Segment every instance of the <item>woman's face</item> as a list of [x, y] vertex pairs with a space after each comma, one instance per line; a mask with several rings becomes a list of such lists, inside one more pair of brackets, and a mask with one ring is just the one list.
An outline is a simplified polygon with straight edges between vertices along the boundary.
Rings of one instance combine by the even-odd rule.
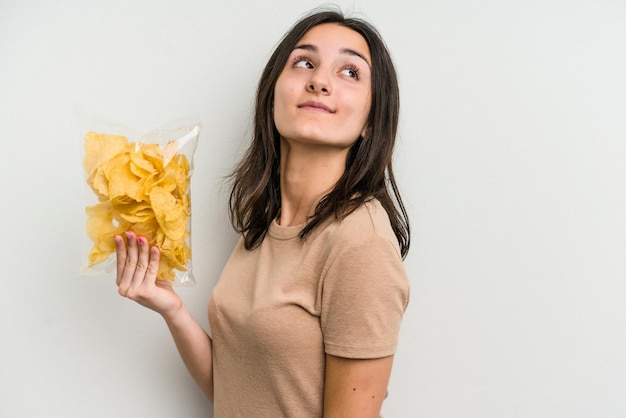
[[328, 145], [342, 149], [350, 147], [359, 137], [364, 135], [371, 104], [371, 58], [369, 48], [364, 38], [354, 30], [335, 24], [321, 24], [310, 29], [297, 43], [276, 83], [274, 94], [274, 120], [278, 131], [283, 139], [321, 145]]

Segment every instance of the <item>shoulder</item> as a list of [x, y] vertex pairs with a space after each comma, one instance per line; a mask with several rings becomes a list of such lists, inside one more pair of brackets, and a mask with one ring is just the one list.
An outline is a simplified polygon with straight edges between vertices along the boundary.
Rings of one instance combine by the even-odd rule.
[[401, 258], [398, 241], [394, 233], [387, 213], [381, 204], [377, 199], [372, 198], [364, 203], [344, 218], [334, 222], [328, 227], [327, 234], [327, 238], [332, 246], [339, 246], [345, 249], [366, 246], [382, 246], [390, 248]]

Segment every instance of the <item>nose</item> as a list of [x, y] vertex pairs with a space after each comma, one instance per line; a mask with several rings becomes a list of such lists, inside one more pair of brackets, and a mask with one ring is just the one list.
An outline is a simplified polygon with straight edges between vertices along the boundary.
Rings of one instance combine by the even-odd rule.
[[324, 94], [326, 95], [331, 93], [332, 89], [328, 77], [324, 76], [319, 70], [313, 73], [307, 85], [307, 91], [312, 92], [310, 93]]

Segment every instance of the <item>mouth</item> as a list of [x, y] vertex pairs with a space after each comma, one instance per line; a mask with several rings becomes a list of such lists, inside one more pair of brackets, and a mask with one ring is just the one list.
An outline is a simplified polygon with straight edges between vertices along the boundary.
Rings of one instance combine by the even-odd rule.
[[316, 111], [320, 111], [330, 113], [335, 113], [330, 108], [322, 103], [314, 101], [308, 101], [298, 105], [298, 108], [303, 109], [307, 109]]

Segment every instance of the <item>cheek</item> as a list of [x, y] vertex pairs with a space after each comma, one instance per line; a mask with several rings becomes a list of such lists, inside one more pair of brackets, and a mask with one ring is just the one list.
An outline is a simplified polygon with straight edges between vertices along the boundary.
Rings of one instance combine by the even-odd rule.
[[275, 86], [274, 91], [274, 109], [284, 109], [286, 106], [289, 98], [290, 92], [289, 87], [282, 78], [279, 78]]
[[289, 117], [287, 113], [287, 102], [286, 98], [287, 94], [287, 91], [284, 84], [278, 81], [276, 85], [274, 91], [273, 112], [273, 118], [274, 124], [280, 135], [282, 135], [285, 127], [286, 121], [288, 121]]
[[371, 110], [371, 96], [368, 91], [368, 93], [362, 96], [361, 99], [362, 106], [360, 106], [357, 110], [356, 108], [356, 112], [360, 114], [360, 118], [365, 124], [369, 116], [369, 114]]
[[276, 118], [277, 113], [281, 113], [279, 112], [276, 111], [279, 110], [283, 107], [284, 102], [283, 93], [283, 85], [279, 77], [276, 84], [274, 89], [273, 100], [273, 110], [274, 118]]
[[297, 86], [290, 78], [279, 77], [274, 88], [273, 112], [274, 120], [277, 125], [279, 121], [285, 121], [294, 116], [293, 113], [293, 108], [297, 100], [298, 93]]

